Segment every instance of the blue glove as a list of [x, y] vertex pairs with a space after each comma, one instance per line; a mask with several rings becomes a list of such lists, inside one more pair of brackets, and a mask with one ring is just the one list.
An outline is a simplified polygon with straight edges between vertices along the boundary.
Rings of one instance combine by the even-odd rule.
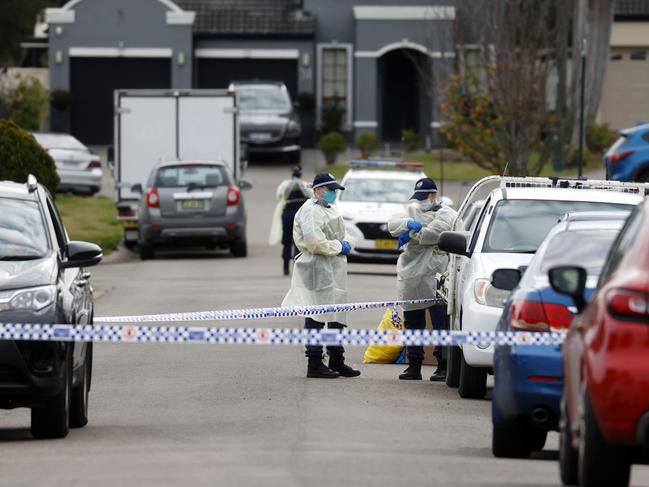
[[419, 222], [415, 220], [409, 220], [407, 224], [407, 228], [410, 230], [414, 230], [415, 232], [419, 232], [422, 228], [422, 224]]
[[344, 240], [340, 243], [342, 243], [342, 247], [341, 254], [345, 256], [349, 255], [352, 249], [351, 245], [348, 241]]
[[398, 247], [399, 249], [411, 240], [411, 238], [408, 232], [405, 232], [399, 237], [398, 242]]

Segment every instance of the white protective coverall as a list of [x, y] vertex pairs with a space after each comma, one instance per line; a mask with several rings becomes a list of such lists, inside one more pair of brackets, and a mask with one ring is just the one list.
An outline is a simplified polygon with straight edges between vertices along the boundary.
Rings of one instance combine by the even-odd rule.
[[311, 198], [313, 193], [304, 180], [292, 178], [281, 182], [277, 189], [276, 194], [277, 204], [275, 208], [271, 224], [271, 227], [269, 239], [269, 245], [279, 245], [282, 240], [282, 214], [286, 205], [288, 197], [295, 187], [297, 185], [305, 196], [305, 198]]
[[[281, 306], [299, 306], [347, 303], [347, 258], [341, 254], [343, 240], [347, 240], [353, 248], [354, 243], [347, 233], [342, 216], [336, 206], [325, 207], [315, 199], [309, 199], [298, 211], [294, 219], [293, 238], [300, 253], [295, 259], [291, 287], [283, 301]], [[324, 323], [329, 322], [350, 323], [347, 311], [313, 316], [313, 320]]]
[[[412, 203], [403, 211], [392, 216], [388, 222], [388, 230], [395, 238], [406, 232], [410, 232], [411, 240], [405, 244], [404, 249], [398, 260], [397, 267], [397, 285], [399, 300], [407, 300], [435, 298], [437, 289], [436, 274], [445, 272], [448, 264], [448, 254], [439, 250], [437, 244], [441, 233], [452, 229], [452, 225], [457, 216], [457, 212], [445, 206], [441, 206], [437, 211], [430, 210], [425, 212], [420, 209], [417, 203]], [[403, 310], [408, 311], [429, 308], [431, 303], [403, 305]], [[421, 223], [423, 227], [419, 232], [410, 231], [406, 226], [409, 220], [415, 220]]]

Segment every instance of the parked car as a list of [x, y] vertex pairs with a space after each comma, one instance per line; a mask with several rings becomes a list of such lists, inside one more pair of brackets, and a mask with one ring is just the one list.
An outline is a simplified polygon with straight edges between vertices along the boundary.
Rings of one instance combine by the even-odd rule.
[[649, 182], [649, 124], [641, 124], [634, 127], [622, 130], [619, 138], [609, 149], [605, 154], [604, 159], [604, 163], [606, 171], [607, 179], [622, 181], [630, 181]]
[[561, 407], [560, 438], [560, 467], [562, 482], [567, 485], [600, 486], [625, 486], [629, 483], [631, 463], [649, 459], [649, 201], [646, 200], [633, 211], [612, 247], [589, 305], [585, 292], [588, 286], [587, 269], [573, 264], [549, 269], [549, 280], [555, 291], [571, 297], [580, 315], [573, 320], [563, 345], [565, 382]]
[[249, 155], [286, 155], [292, 163], [299, 163], [301, 156], [300, 140], [302, 132], [300, 120], [289, 93], [284, 83], [275, 81], [233, 81], [228, 89], [237, 93], [240, 113], [241, 141], [247, 145]]
[[[52, 198], [34, 177], [30, 176], [27, 184], [0, 181], [0, 268], [0, 323], [53, 323], [92, 324], [94, 309], [90, 275], [84, 268], [97, 264], [102, 258], [101, 248], [91, 243], [70, 241]], [[92, 362], [92, 343], [74, 343], [50, 341], [25, 341], [1, 340], [0, 345], [0, 408], [9, 409], [20, 407], [31, 408], [31, 432], [35, 438], [58, 438], [67, 436], [70, 427], [81, 427], [88, 423], [88, 398], [91, 384]]]
[[[601, 212], [568, 214], [550, 231], [522, 276], [520, 269], [498, 269], [492, 275], [492, 287], [508, 291], [517, 285], [507, 301], [496, 331], [521, 331], [532, 332], [567, 331], [573, 317], [574, 306], [569, 298], [554, 291], [548, 282], [548, 269], [555, 266], [580, 262], [588, 271], [587, 294], [592, 293], [609, 250], [630, 212], [601, 213]], [[542, 450], [548, 431], [558, 430], [559, 406], [563, 383], [561, 346], [530, 346], [505, 345], [494, 347], [494, 387], [492, 397], [492, 452], [497, 457], [526, 458], [533, 450]]]
[[142, 194], [138, 208], [139, 232], [138, 245], [141, 259], [153, 258], [156, 247], [172, 245], [194, 246], [201, 245], [211, 249], [219, 248], [230, 249], [234, 257], [243, 257], [247, 255], [245, 206], [241, 191], [252, 188], [249, 182], [241, 180], [236, 185], [226, 163], [211, 161], [168, 161], [156, 165], [151, 172], [145, 191], [139, 183], [131, 188], [133, 192]]
[[64, 191], [81, 191], [88, 192], [93, 195], [100, 191], [102, 183], [103, 171], [100, 157], [70, 134], [48, 133], [32, 133], [36, 140], [54, 159], [57, 172], [60, 178], [60, 183], [57, 190]]
[[[590, 180], [590, 181], [549, 178], [503, 178], [496, 176], [481, 181], [476, 185], [498, 183], [499, 187], [489, 193], [474, 231], [469, 235], [464, 231], [444, 232], [440, 237], [439, 248], [462, 258], [450, 259], [447, 289], [452, 329], [467, 331], [494, 331], [503, 309], [503, 304], [510, 292], [494, 288], [490, 281], [491, 274], [500, 267], [515, 268], [528, 265], [537, 249], [559, 217], [566, 212], [585, 211], [612, 211], [628, 209], [641, 201], [649, 185]], [[481, 398], [485, 396], [487, 375], [493, 367], [493, 345], [469, 344], [460, 347], [449, 347], [447, 385], [459, 387], [459, 395], [464, 398]], [[469, 203], [466, 199], [460, 209], [460, 214]], [[476, 194], [472, 189], [469, 194]]]

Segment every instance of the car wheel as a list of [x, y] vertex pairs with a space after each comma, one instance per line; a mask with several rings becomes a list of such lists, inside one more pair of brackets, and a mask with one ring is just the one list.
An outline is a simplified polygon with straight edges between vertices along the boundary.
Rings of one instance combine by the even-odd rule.
[[288, 156], [289, 163], [295, 165], [300, 164], [301, 160], [301, 151], [295, 151]]
[[527, 425], [522, 423], [510, 423], [504, 426], [499, 426], [493, 425], [492, 436], [492, 451], [495, 456], [501, 458], [529, 458], [532, 450], [530, 443], [531, 428]]
[[72, 360], [71, 351], [68, 351], [65, 364], [64, 385], [60, 392], [46, 401], [43, 407], [35, 407], [31, 409], [31, 432], [33, 437], [38, 439], [57, 438], [62, 438], [66, 437], [69, 431], [69, 427], [72, 380]]
[[462, 352], [461, 351], [460, 366], [460, 374], [458, 388], [459, 395], [463, 398], [474, 399], [481, 399], [485, 397], [487, 391], [486, 387], [487, 375], [487, 370], [484, 368], [479, 368], [473, 367], [467, 364]]
[[89, 191], [90, 195], [93, 196], [100, 192], [101, 188], [99, 187], [91, 187]]
[[449, 346], [448, 349], [447, 368], [446, 383], [447, 386], [453, 388], [458, 388], [460, 379], [461, 357], [461, 350], [459, 346]]
[[231, 248], [231, 252], [234, 257], [238, 258], [242, 258], [247, 256], [247, 245], [246, 240], [240, 239], [232, 243]]
[[561, 480], [564, 485], [578, 485], [578, 451], [572, 446], [571, 435], [570, 422], [565, 403], [565, 390], [564, 395], [561, 401], [561, 413], [559, 428], [559, 463]]
[[152, 245], [140, 244], [139, 247], [139, 253], [141, 260], [148, 260], [154, 258], [155, 253], [154, 248]]
[[[72, 389], [70, 416], [70, 427], [75, 428], [79, 428], [85, 426], [88, 422], [88, 402], [90, 385], [91, 357], [87, 354], [91, 350], [87, 350], [83, 366], [82, 380], [77, 386]], [[87, 345], [91, 346], [92, 344]]]
[[628, 451], [625, 447], [609, 444], [601, 434], [587, 391], [584, 395], [584, 411], [580, 426], [580, 440], [578, 458], [580, 484], [584, 487], [607, 486], [625, 487], [629, 485], [631, 464]]
[[543, 450], [547, 440], [548, 431], [536, 428], [531, 428], [529, 438], [530, 449], [533, 451], [539, 451]]
[[137, 241], [133, 240], [124, 240], [124, 245], [127, 249], [132, 250], [137, 246]]

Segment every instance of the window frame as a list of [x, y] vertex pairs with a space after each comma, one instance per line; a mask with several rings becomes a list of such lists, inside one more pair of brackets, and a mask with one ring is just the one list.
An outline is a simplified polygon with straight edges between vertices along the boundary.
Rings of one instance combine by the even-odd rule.
[[340, 43], [334, 42], [332, 43], [319, 43], [317, 46], [317, 66], [316, 89], [316, 124], [319, 129], [322, 125], [322, 118], [324, 82], [323, 78], [324, 72], [323, 66], [324, 58], [324, 51], [328, 49], [338, 49], [346, 51], [347, 61], [347, 93], [345, 118], [342, 129], [348, 131], [352, 129], [353, 123], [354, 96], [353, 91], [353, 45], [350, 43]]

